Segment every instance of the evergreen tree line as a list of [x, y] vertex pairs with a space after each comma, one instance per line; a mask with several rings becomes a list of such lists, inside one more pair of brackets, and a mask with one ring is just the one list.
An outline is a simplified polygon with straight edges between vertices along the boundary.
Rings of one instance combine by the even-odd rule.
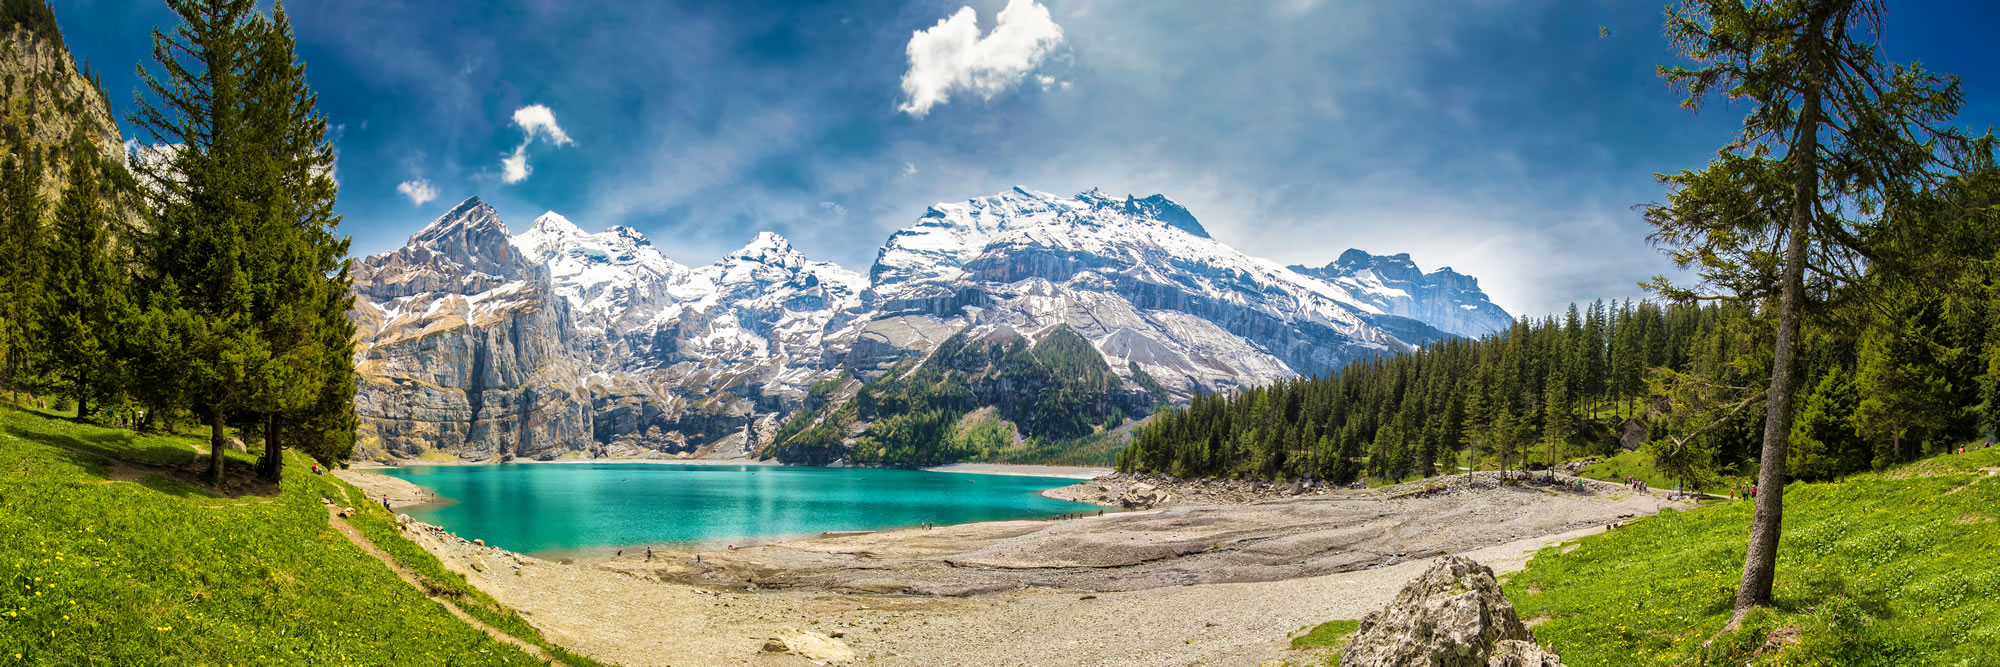
[[[1563, 317], [1518, 321], [1507, 331], [1483, 338], [1440, 341], [1409, 354], [1358, 361], [1325, 378], [1302, 378], [1225, 394], [1204, 394], [1141, 425], [1119, 460], [1121, 470], [1177, 475], [1351, 482], [1366, 476], [1390, 481], [1484, 467], [1507, 469], [1617, 453], [1640, 433], [1658, 468], [1696, 487], [1712, 482], [1718, 472], [1751, 473], [1759, 460], [1777, 316], [1771, 303], [1689, 301], [1574, 304]], [[1902, 462], [1984, 440], [2000, 425], [2000, 173], [1988, 172], [1956, 181], [1936, 197], [1938, 210], [1974, 213], [1927, 237], [1925, 272], [1893, 274], [1885, 268], [1828, 297], [1803, 328], [1794, 403], [1801, 407], [1790, 428], [1787, 461], [1795, 479], [1822, 480]]]
[[[207, 475], [218, 487], [224, 481], [227, 425], [262, 434], [265, 447], [257, 473], [269, 481], [279, 480], [282, 447], [289, 444], [331, 464], [351, 455], [355, 428], [347, 238], [336, 234], [334, 155], [282, 4], [260, 14], [250, 0], [168, 0], [182, 23], [170, 32], [154, 30], [154, 70], [140, 67], [141, 86], [131, 118], [145, 144], [125, 163], [107, 159], [81, 130], [71, 139], [59, 202], [44, 202], [35, 187], [43, 168], [25, 142], [12, 143], [0, 171], [0, 354], [8, 389], [55, 393], [75, 402], [78, 419], [92, 419], [108, 410], [144, 415], [145, 429], [182, 415], [195, 415], [209, 428], [212, 451]], [[133, 211], [139, 225], [119, 224]]]

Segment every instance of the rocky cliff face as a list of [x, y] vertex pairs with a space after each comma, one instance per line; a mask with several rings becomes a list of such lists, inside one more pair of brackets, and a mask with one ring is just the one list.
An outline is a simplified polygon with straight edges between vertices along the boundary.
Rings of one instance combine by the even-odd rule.
[[1328, 265], [1316, 268], [1294, 265], [1291, 270], [1344, 287], [1352, 294], [1387, 314], [1417, 320], [1451, 334], [1467, 337], [1477, 337], [1506, 330], [1513, 322], [1512, 316], [1489, 300], [1479, 287], [1477, 280], [1446, 267], [1427, 273], [1421, 272], [1407, 253], [1385, 256], [1372, 255], [1358, 249], [1349, 249]]
[[358, 370], [363, 382], [355, 404], [364, 424], [361, 454], [412, 458], [435, 452], [458, 458], [528, 457], [551, 458], [566, 452], [592, 448], [590, 397], [579, 381], [581, 368], [566, 302], [553, 298], [547, 269], [529, 262], [512, 246], [505, 226], [491, 208], [474, 198], [458, 206], [415, 235], [404, 248], [358, 262], [355, 271]]
[[688, 267], [669, 260], [635, 230], [620, 227], [592, 234], [556, 213], [544, 214], [518, 236], [477, 198], [465, 201], [411, 238], [407, 247], [361, 261], [356, 276], [366, 454], [405, 458], [435, 452], [462, 458], [589, 456], [635, 457], [744, 455], [777, 434], [778, 424], [812, 400], [808, 388], [840, 376], [870, 381], [929, 356], [945, 341], [1026, 335], [1038, 340], [1059, 328], [1101, 356], [1121, 394], [1089, 399], [1141, 412], [1157, 391], [1167, 400], [1333, 370], [1352, 360], [1410, 350], [1413, 345], [1474, 329], [1475, 317], [1389, 294], [1416, 279], [1461, 303], [1486, 303], [1472, 279], [1443, 271], [1425, 275], [1384, 265], [1327, 278], [1246, 255], [1210, 237], [1191, 213], [1165, 196], [1113, 198], [1094, 191], [1067, 198], [1018, 188], [1003, 194], [931, 207], [916, 223], [891, 235], [866, 277], [804, 256], [776, 234], [765, 233], [710, 266]]

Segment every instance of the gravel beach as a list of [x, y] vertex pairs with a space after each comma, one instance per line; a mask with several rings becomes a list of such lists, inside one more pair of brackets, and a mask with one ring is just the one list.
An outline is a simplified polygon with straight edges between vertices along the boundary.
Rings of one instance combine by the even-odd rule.
[[1657, 495], [1633, 493], [1622, 487], [1467, 486], [1456, 491], [1412, 496], [1407, 489], [1350, 491], [1241, 504], [1177, 506], [1144, 511], [1091, 513], [1064, 520], [996, 522], [824, 537], [697, 554], [659, 551], [651, 561], [631, 549], [622, 558], [563, 565], [478, 546], [438, 528], [415, 524], [406, 533], [567, 647], [622, 664], [801, 664], [817, 662], [913, 665], [1170, 664], [1253, 664], [1306, 657], [1288, 651], [1288, 634], [1326, 620], [1358, 617], [1385, 603], [1436, 554], [1468, 555], [1504, 573], [1518, 570], [1535, 550], [1673, 505]]

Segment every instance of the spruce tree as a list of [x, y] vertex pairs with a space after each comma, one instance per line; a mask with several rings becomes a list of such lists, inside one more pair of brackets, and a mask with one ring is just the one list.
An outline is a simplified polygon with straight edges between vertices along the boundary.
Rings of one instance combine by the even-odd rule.
[[0, 353], [0, 370], [5, 372], [11, 402], [30, 368], [36, 365], [41, 347], [40, 325], [45, 308], [42, 289], [44, 268], [46, 264], [42, 218], [43, 203], [37, 185], [40, 168], [24, 151], [9, 150], [10, 154], [0, 165]]
[[150, 376], [179, 371], [183, 401], [204, 418], [210, 429], [211, 451], [208, 477], [215, 486], [223, 485], [226, 456], [224, 418], [244, 405], [270, 352], [251, 313], [255, 295], [248, 270], [258, 201], [251, 179], [259, 174], [258, 147], [246, 117], [251, 97], [244, 78], [252, 63], [250, 22], [255, 4], [250, 0], [167, 0], [182, 22], [170, 34], [154, 30], [154, 58], [161, 75], [139, 69], [143, 90], [131, 119], [154, 147], [174, 147], [139, 165], [150, 195], [146, 303], [152, 328], [167, 329], [182, 351], [159, 355], [180, 365], [178, 369], [150, 368]]
[[[1911, 193], [1943, 176], [1945, 160], [1972, 153], [1972, 142], [1947, 124], [1964, 99], [1956, 78], [1881, 61], [1876, 50], [1884, 8], [1879, 0], [1683, 0], [1665, 21], [1668, 37], [1692, 66], [1661, 67], [1661, 76], [1686, 93], [1685, 106], [1697, 110], [1709, 95], [1720, 92], [1749, 106], [1742, 129], [1706, 169], [1659, 177], [1670, 189], [1666, 202], [1646, 208], [1657, 241], [1669, 247], [1681, 267], [1697, 267], [1704, 282], [1737, 299], [1775, 302], [1776, 322], [1759, 472], [1759, 489], [1746, 561], [1729, 627], [1735, 627], [1750, 609], [1770, 604], [1782, 515], [1787, 439], [1791, 430], [1799, 328], [1812, 300], [1857, 279], [1872, 240], [1892, 230], [1895, 210]], [[1658, 278], [1654, 285], [1676, 299], [1701, 296]]]
[[[282, 3], [275, 3], [270, 17], [257, 17], [248, 27], [255, 53], [245, 81], [251, 100], [246, 114], [254, 151], [249, 187], [256, 205], [246, 235], [253, 240], [245, 257], [252, 298], [250, 313], [271, 356], [252, 381], [246, 403], [263, 416], [266, 448], [260, 472], [268, 482], [280, 480], [284, 423], [312, 423], [350, 430], [349, 434], [331, 434], [332, 441], [352, 441], [352, 426], [323, 413], [327, 382], [348, 383], [345, 395], [351, 398], [351, 326], [345, 323], [349, 282], [341, 265], [349, 242], [334, 233], [340, 219], [332, 212], [338, 188], [330, 175], [335, 157], [326, 137], [328, 126], [305, 79], [305, 68], [295, 55], [295, 39]], [[314, 434], [315, 442], [326, 442], [327, 434]]]
[[1854, 413], [1855, 427], [1878, 445], [1873, 464], [1878, 468], [1909, 460], [1917, 447], [1944, 424], [1943, 412], [1950, 403], [1947, 397], [1948, 385], [1928, 356], [1928, 332], [1923, 330], [1916, 314], [1887, 321], [1887, 326], [1870, 328], [1859, 349], [1855, 384], [1861, 396]]
[[124, 287], [120, 268], [113, 263], [107, 231], [108, 218], [98, 176], [100, 168], [93, 143], [80, 129], [72, 140], [76, 150], [54, 219], [49, 271], [46, 275], [47, 308], [43, 312], [48, 351], [47, 366], [59, 389], [77, 401], [77, 418], [87, 419], [93, 399], [108, 397], [117, 389], [123, 361], [112, 355], [120, 339], [118, 329], [127, 320], [123, 305]]

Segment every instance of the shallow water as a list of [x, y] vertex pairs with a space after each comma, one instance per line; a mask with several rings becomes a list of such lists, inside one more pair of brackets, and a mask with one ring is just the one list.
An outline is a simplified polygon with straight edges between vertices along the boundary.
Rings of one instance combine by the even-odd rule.
[[588, 553], [639, 546], [689, 546], [845, 531], [909, 527], [928, 521], [941, 525], [979, 521], [1037, 518], [1101, 508], [1041, 497], [1039, 491], [1075, 483], [1072, 479], [856, 468], [589, 463], [422, 466], [380, 470], [429, 489], [444, 500], [402, 510], [418, 520], [446, 527], [463, 537], [521, 553]]

